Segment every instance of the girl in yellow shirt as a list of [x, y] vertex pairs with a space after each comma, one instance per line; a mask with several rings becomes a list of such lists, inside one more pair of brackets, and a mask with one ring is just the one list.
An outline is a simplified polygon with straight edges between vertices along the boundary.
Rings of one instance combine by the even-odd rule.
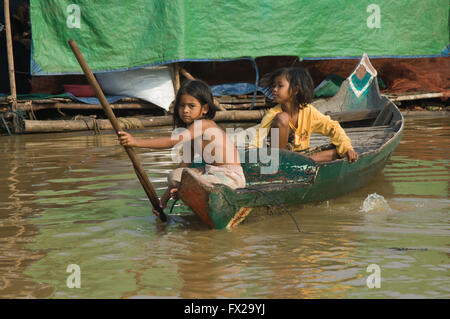
[[[354, 151], [349, 138], [337, 121], [333, 121], [330, 117], [323, 114], [310, 104], [313, 98], [313, 91], [314, 87], [312, 79], [308, 71], [305, 69], [297, 67], [291, 67], [280, 69], [265, 76], [262, 80], [262, 85], [272, 87], [273, 100], [279, 104], [268, 111], [262, 120], [261, 125], [250, 147], [262, 147], [264, 138], [270, 133], [270, 129], [275, 128], [279, 130], [278, 143], [279, 149], [287, 149], [289, 144], [291, 151], [300, 151], [308, 148], [310, 139], [311, 132], [319, 133], [330, 137], [331, 142], [336, 146], [336, 148], [316, 153], [310, 157], [317, 162], [322, 162], [335, 160], [339, 157], [347, 157], [350, 163], [355, 162], [358, 158], [358, 154]], [[277, 142], [271, 140], [272, 145]]]

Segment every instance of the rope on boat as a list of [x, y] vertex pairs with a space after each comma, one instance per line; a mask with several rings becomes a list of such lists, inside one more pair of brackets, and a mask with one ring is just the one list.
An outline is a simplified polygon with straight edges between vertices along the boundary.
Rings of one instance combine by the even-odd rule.
[[29, 118], [32, 120], [37, 120], [37, 117], [33, 109], [33, 103], [30, 103], [30, 107]]
[[85, 123], [88, 130], [91, 130], [90, 123], [91, 119], [92, 121], [92, 130], [94, 130], [94, 134], [96, 135], [101, 134], [101, 131], [99, 125], [95, 116], [91, 116], [87, 117], [82, 115], [77, 115], [72, 118], [74, 120], [81, 120]]
[[101, 134], [100, 128], [98, 124], [97, 120], [94, 116], [93, 121], [94, 131], [95, 133], [93, 134], [97, 135]]
[[134, 129], [143, 128], [142, 122], [139, 119], [135, 118], [118, 118], [119, 122], [123, 125], [124, 129]]
[[270, 196], [264, 192], [258, 189], [254, 188], [246, 188], [250, 190], [256, 191], [262, 194], [271, 200], [275, 201], [278, 205], [279, 206], [285, 210], [287, 212], [294, 222], [296, 226], [298, 231], [301, 232], [301, 231], [295, 218], [291, 212], [281, 203], [276, 199]]

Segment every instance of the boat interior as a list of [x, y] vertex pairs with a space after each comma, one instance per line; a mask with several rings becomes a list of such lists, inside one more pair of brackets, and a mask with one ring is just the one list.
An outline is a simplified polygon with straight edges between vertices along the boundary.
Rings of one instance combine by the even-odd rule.
[[[393, 127], [385, 125], [381, 126], [368, 127], [354, 128], [350, 128], [344, 129], [351, 141], [354, 149], [359, 155], [369, 152], [377, 150], [395, 134]], [[310, 148], [308, 152], [304, 152], [307, 156], [315, 153], [333, 147], [328, 137], [313, 133], [310, 140]]]
[[[387, 100], [384, 108], [374, 113], [367, 113], [367, 117], [363, 121], [349, 122], [342, 121], [341, 123], [347, 135], [350, 139], [353, 147], [356, 152], [361, 155], [370, 152], [375, 151], [388, 141], [400, 130], [403, 121], [401, 117], [395, 114], [398, 110], [393, 103]], [[310, 148], [307, 150], [300, 153], [308, 156], [317, 152], [333, 147], [328, 137], [316, 133], [312, 133], [310, 139]], [[359, 113], [363, 114], [365, 111]]]

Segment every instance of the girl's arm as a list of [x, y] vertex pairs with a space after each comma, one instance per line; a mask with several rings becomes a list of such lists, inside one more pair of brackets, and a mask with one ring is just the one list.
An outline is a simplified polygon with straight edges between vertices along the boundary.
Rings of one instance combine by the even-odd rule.
[[127, 146], [143, 148], [162, 149], [166, 149], [171, 148], [180, 142], [187, 142], [203, 134], [205, 128], [209, 127], [208, 122], [203, 120], [190, 125], [187, 129], [176, 129], [170, 137], [165, 137], [150, 139], [140, 139], [134, 138], [131, 134], [122, 131], [118, 132], [120, 144], [123, 146]]
[[171, 148], [175, 145], [182, 140], [182, 135], [177, 138], [169, 137], [163, 137], [151, 139], [141, 139], [135, 138], [130, 134], [126, 132], [120, 131], [119, 133], [118, 131], [120, 144], [123, 146], [127, 146], [143, 148], [162, 149], [166, 149]]
[[312, 123], [311, 128], [313, 132], [319, 133], [323, 135], [329, 136], [331, 141], [336, 147], [337, 152], [341, 157], [348, 156], [351, 162], [357, 160], [357, 155], [354, 151], [349, 138], [346, 134], [344, 130], [337, 121], [331, 120], [330, 116], [325, 116], [316, 109], [312, 109]]

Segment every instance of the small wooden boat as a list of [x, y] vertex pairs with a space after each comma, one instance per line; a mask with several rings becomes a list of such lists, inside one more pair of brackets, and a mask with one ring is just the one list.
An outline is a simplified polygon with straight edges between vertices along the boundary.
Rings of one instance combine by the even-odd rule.
[[310, 147], [307, 151], [297, 152], [279, 150], [279, 162], [278, 169], [270, 174], [261, 174], [261, 168], [268, 165], [268, 155], [256, 149], [246, 149], [244, 153], [246, 159], [256, 156], [258, 160], [252, 163], [247, 160], [242, 164], [247, 180], [246, 188], [233, 190], [224, 185], [207, 185], [187, 170], [183, 171], [179, 194], [180, 198], [211, 228], [232, 228], [241, 222], [255, 207], [321, 201], [342, 195], [355, 190], [367, 183], [381, 170], [400, 142], [402, 135], [404, 119], [401, 113], [395, 104], [380, 94], [376, 78], [377, 73], [371, 64], [365, 53], [354, 71], [342, 84], [338, 93], [330, 99], [316, 101], [312, 104], [323, 113], [340, 122], [350, 139], [355, 150], [359, 155], [359, 160], [351, 165], [347, 159], [339, 159], [331, 162], [317, 163], [307, 156], [332, 146], [328, 137], [312, 134], [310, 141]]

